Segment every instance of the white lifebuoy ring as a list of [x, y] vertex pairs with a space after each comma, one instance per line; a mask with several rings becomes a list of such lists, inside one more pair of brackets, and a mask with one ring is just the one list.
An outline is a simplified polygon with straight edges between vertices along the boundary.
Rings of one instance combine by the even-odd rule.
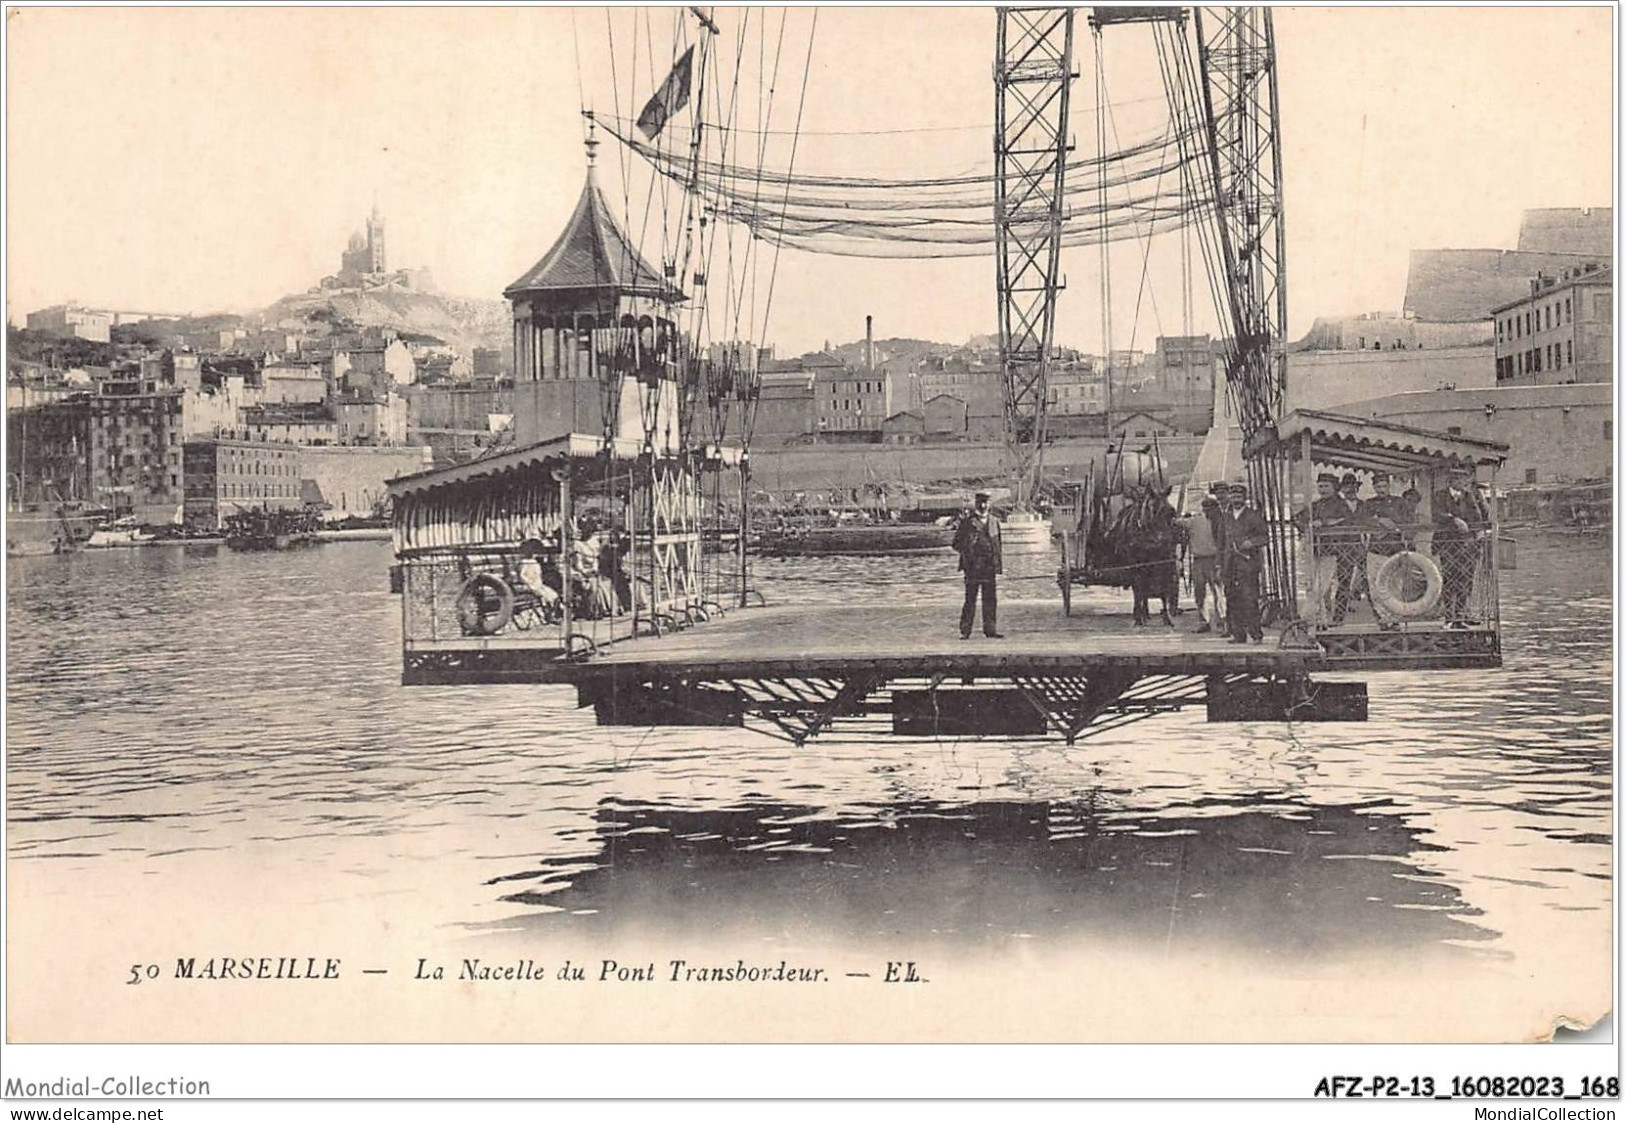
[[458, 619], [464, 635], [493, 635], [503, 630], [512, 619], [515, 603], [513, 590], [503, 578], [488, 573], [475, 575], [466, 582], [458, 595], [455, 606]]
[[[1372, 599], [1394, 617], [1405, 619], [1414, 619], [1425, 615], [1435, 607], [1442, 594], [1442, 574], [1436, 562], [1428, 555], [1413, 551], [1403, 551], [1386, 558], [1377, 569], [1371, 592]], [[1425, 582], [1425, 590], [1418, 596], [1408, 600], [1404, 594], [1408, 572], [1419, 572]]]

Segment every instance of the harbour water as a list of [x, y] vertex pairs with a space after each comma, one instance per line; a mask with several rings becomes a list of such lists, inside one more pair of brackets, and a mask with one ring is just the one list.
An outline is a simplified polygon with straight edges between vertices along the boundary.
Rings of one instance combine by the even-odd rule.
[[[799, 749], [749, 731], [598, 729], [567, 688], [399, 686], [399, 601], [387, 591], [388, 543], [347, 541], [280, 555], [155, 548], [12, 560], [8, 590], [7, 789], [14, 1025], [66, 1038], [175, 1039], [208, 1023], [227, 1039], [299, 1038], [297, 1008], [257, 1005], [251, 1022], [223, 995], [196, 996], [186, 1025], [152, 1022], [124, 978], [132, 964], [191, 955], [345, 953], [354, 966], [390, 972], [384, 998], [334, 1001], [309, 1040], [380, 1036], [373, 1019], [399, 1007], [390, 1033], [406, 1038], [830, 1037], [828, 1008], [781, 1005], [718, 1029], [712, 1009], [677, 1005], [657, 1027], [633, 1029], [588, 1003], [422, 1020], [404, 981], [433, 956], [642, 961], [688, 956], [817, 962], [854, 988], [894, 958], [934, 965], [933, 1001], [951, 1006], [1008, 979], [974, 1025], [932, 1022], [929, 1005], [872, 1003], [856, 1035], [1010, 1039], [1465, 1039], [1539, 1035], [1553, 1018], [1606, 1010], [1612, 916], [1612, 568], [1608, 541], [1593, 537], [1524, 535], [1517, 570], [1503, 574], [1504, 669], [1369, 675], [1370, 722], [1338, 725], [1206, 725], [1199, 711], [1153, 719], [1068, 748], [1054, 742], [910, 741], [831, 733]], [[941, 600], [948, 629], [958, 607], [951, 553], [902, 559], [781, 559], [757, 563], [758, 583], [770, 602]], [[1014, 559], [1000, 595], [1056, 599], [1051, 556]], [[1309, 994], [1363, 996], [1384, 1011], [1305, 1007]], [[1045, 1021], [1017, 1007], [1077, 994]], [[92, 980], [66, 991], [49, 983], [60, 967]], [[1462, 982], [1483, 988], [1477, 1007], [1458, 996]], [[1458, 997], [1434, 1011], [1444, 980]]]

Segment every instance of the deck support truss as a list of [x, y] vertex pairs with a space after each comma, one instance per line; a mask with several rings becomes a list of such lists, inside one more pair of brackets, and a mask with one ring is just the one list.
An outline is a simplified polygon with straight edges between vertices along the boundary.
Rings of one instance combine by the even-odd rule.
[[[1162, 714], [1209, 703], [1217, 692], [1221, 697], [1223, 720], [1329, 720], [1316, 714], [1318, 688], [1306, 676], [1263, 673], [1220, 675], [1147, 673], [1129, 668], [1070, 675], [1038, 674], [968, 679], [944, 673], [925, 678], [888, 676], [883, 671], [856, 669], [848, 673], [827, 675], [677, 676], [641, 681], [577, 683], [581, 705], [595, 705], [601, 725], [746, 727], [799, 746], [844, 722], [843, 731], [853, 736], [892, 734], [932, 739], [968, 736], [1058, 737], [1068, 744]], [[868, 719], [890, 715], [889, 727]]]

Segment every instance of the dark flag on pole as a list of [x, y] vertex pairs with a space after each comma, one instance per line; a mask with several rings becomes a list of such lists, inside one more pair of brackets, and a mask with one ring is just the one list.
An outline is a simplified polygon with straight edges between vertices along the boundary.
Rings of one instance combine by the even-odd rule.
[[650, 140], [655, 140], [670, 118], [688, 104], [690, 92], [693, 49], [692, 45], [681, 56], [660, 88], [643, 108], [636, 122], [638, 129]]

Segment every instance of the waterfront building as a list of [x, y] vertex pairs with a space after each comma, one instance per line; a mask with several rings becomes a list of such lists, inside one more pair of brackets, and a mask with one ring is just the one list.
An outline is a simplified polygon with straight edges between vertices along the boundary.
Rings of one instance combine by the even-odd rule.
[[877, 372], [837, 368], [816, 370], [814, 379], [815, 423], [820, 437], [837, 440], [854, 439], [874, 439], [886, 418], [893, 412], [890, 379]]
[[151, 393], [123, 395], [96, 395], [90, 398], [90, 443], [89, 478], [93, 495], [115, 497], [114, 507], [128, 510], [141, 522], [158, 524], [173, 521], [182, 500], [182, 393], [174, 389]]
[[892, 444], [920, 444], [925, 436], [924, 418], [921, 414], [910, 411], [901, 411], [883, 420], [881, 430], [883, 443]]
[[323, 446], [298, 448], [300, 478], [307, 498], [319, 497], [323, 521], [334, 522], [353, 517], [370, 517], [376, 515], [384, 505], [390, 480], [424, 471], [434, 466], [431, 451], [427, 446]]
[[62, 400], [60, 396], [36, 397], [34, 387], [26, 387], [27, 393], [18, 395], [22, 406], [7, 413], [7, 493], [26, 503], [92, 499], [87, 473], [91, 440], [88, 395], [78, 390], [73, 400]]
[[153, 393], [99, 394], [80, 392], [66, 398], [20, 409], [8, 415], [8, 470], [13, 486], [21, 485], [29, 498], [76, 499], [102, 504], [149, 523], [165, 523], [174, 519], [182, 499], [182, 392], [167, 389]]
[[1495, 379], [1497, 385], [1545, 385], [1584, 382], [1611, 382], [1613, 336], [1611, 266], [1593, 263], [1565, 270], [1556, 276], [1538, 275], [1529, 282], [1526, 296], [1491, 309], [1495, 342]]
[[969, 415], [967, 403], [956, 395], [943, 393], [933, 396], [922, 406], [923, 432], [927, 440], [965, 440], [969, 427]]
[[285, 442], [248, 441], [227, 439], [188, 441], [184, 447], [184, 522], [191, 527], [212, 530], [220, 529], [230, 515], [250, 510], [280, 510], [303, 506], [299, 449]]
[[764, 372], [761, 379], [752, 441], [759, 443], [789, 443], [805, 440], [815, 429], [814, 390], [814, 372], [799, 370]]
[[1050, 396], [1049, 413], [1051, 417], [1102, 414], [1106, 408], [1105, 383], [1103, 375], [1089, 358], [1082, 358], [1076, 361], [1057, 363], [1051, 370], [1049, 380]]

